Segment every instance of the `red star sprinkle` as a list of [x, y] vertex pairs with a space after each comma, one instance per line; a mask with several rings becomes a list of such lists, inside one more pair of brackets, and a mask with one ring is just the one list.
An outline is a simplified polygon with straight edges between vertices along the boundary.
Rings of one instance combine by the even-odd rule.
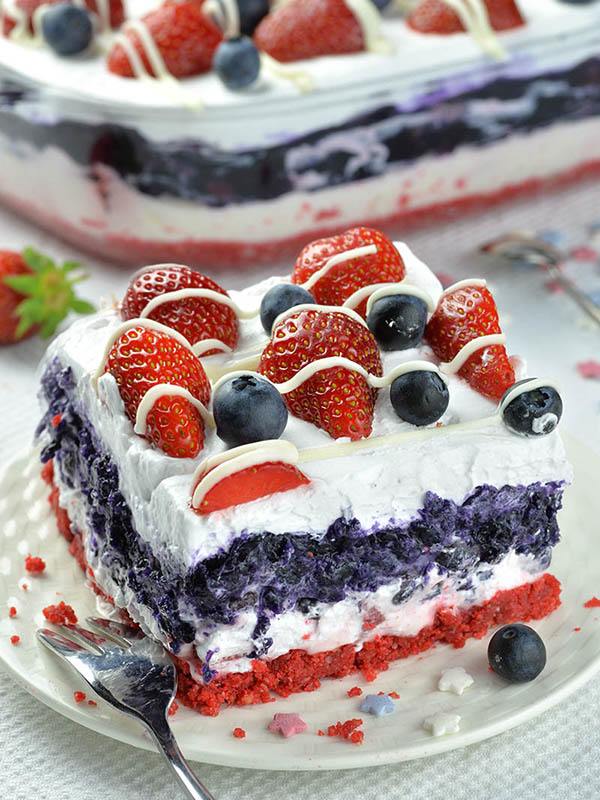
[[268, 726], [268, 730], [273, 733], [279, 733], [285, 738], [289, 738], [295, 735], [305, 732], [307, 729], [307, 723], [296, 713], [276, 713]]

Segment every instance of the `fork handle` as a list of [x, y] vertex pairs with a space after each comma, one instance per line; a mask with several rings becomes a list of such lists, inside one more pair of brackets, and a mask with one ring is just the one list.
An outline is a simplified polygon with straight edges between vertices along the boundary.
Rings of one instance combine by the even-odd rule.
[[191, 800], [215, 800], [214, 796], [208, 790], [199, 780], [193, 772], [183, 755], [166, 720], [163, 729], [163, 725], [148, 727], [160, 751]]

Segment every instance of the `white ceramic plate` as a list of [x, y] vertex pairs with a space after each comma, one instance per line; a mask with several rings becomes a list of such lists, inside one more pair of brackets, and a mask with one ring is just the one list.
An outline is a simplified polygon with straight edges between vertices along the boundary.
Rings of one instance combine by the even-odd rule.
[[[486, 641], [471, 641], [460, 651], [444, 645], [424, 655], [398, 662], [369, 686], [359, 677], [326, 681], [318, 692], [297, 695], [266, 705], [224, 710], [218, 718], [207, 718], [181, 707], [172, 723], [186, 756], [197, 761], [248, 768], [296, 770], [364, 767], [418, 758], [475, 743], [529, 720], [568, 696], [600, 669], [600, 609], [584, 609], [584, 602], [600, 591], [600, 542], [596, 520], [600, 519], [599, 459], [571, 440], [567, 446], [576, 471], [575, 485], [569, 490], [562, 518], [563, 543], [558, 547], [552, 571], [563, 581], [563, 606], [536, 626], [548, 647], [548, 665], [539, 679], [527, 685], [507, 685], [487, 669]], [[63, 715], [98, 732], [139, 747], [151, 749], [150, 742], [135, 724], [100, 702], [96, 708], [74, 702], [73, 691], [87, 688], [35, 642], [35, 629], [44, 623], [41, 608], [62, 598], [74, 606], [80, 619], [97, 612], [94, 599], [57, 531], [46, 501], [47, 489], [39, 479], [39, 465], [34, 455], [25, 455], [10, 465], [0, 480], [0, 661], [29, 692]], [[367, 693], [396, 690], [400, 695], [395, 714], [379, 719], [359, 713], [360, 698], [349, 699], [345, 691], [357, 684]], [[309, 731], [287, 741], [266, 731], [266, 725], [276, 711], [299, 712], [309, 725]], [[359, 716], [364, 719], [365, 743], [361, 746], [315, 734], [332, 722]], [[476, 680], [462, 697], [436, 691], [441, 669], [462, 665]], [[442, 709], [461, 715], [461, 731], [456, 734], [435, 738], [422, 729], [423, 718]], [[46, 574], [38, 578], [25, 576], [24, 557], [29, 553], [42, 556], [47, 562]], [[232, 730], [239, 725], [248, 733], [243, 741], [232, 737]], [[19, 610], [16, 619], [8, 618], [8, 608], [13, 605]], [[20, 635], [20, 645], [11, 646], [10, 635]], [[28, 592], [19, 587], [24, 581], [30, 586]]]

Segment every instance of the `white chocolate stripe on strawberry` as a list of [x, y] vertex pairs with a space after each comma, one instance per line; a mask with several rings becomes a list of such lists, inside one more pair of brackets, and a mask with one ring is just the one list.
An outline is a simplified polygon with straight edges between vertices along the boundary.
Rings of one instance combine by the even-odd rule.
[[499, 405], [498, 411], [501, 415], [508, 405], [520, 395], [530, 391], [547, 387], [555, 389], [560, 395], [560, 390], [554, 382], [543, 379], [533, 378], [531, 379], [525, 379], [523, 382], [513, 386], [504, 396]]
[[137, 409], [134, 430], [136, 434], [144, 436], [147, 432], [147, 422], [149, 414], [157, 400], [163, 397], [180, 397], [190, 402], [199, 413], [204, 421], [209, 427], [214, 428], [215, 425], [213, 416], [204, 405], [185, 388], [180, 386], [167, 383], [161, 383], [150, 388], [144, 395], [141, 400]]
[[353, 310], [344, 306], [332, 306], [317, 304], [313, 304], [307, 303], [294, 306], [278, 315], [274, 321], [272, 327], [273, 332], [277, 325], [290, 316], [303, 311], [311, 311], [311, 310], [323, 312], [340, 313], [344, 314], [365, 327], [367, 327], [365, 320]]
[[419, 287], [411, 285], [405, 282], [401, 282], [393, 283], [389, 282], [385, 283], [374, 284], [363, 287], [352, 294], [344, 303], [344, 307], [355, 309], [367, 298], [367, 314], [369, 313], [373, 305], [376, 301], [385, 297], [399, 295], [410, 295], [420, 298], [426, 305], [430, 314], [435, 311], [436, 305], [429, 293]]
[[507, 58], [507, 54], [490, 23], [486, 7], [483, 0], [442, 0], [457, 13], [465, 28], [485, 53], [498, 60], [503, 60]]
[[459, 281], [447, 287], [442, 293], [440, 299], [454, 292], [464, 288], [484, 288], [488, 285], [485, 279], [471, 278], [467, 278]]
[[236, 0], [205, 0], [201, 11], [218, 26], [223, 32], [224, 38], [232, 38], [240, 35], [240, 22], [239, 9]]
[[500, 333], [477, 337], [473, 339], [461, 348], [452, 361], [440, 364], [440, 369], [443, 373], [450, 374], [454, 374], [458, 373], [472, 355], [480, 350], [496, 345], [504, 345], [506, 342], [506, 336]]
[[27, 12], [18, 6], [15, 0], [0, 0], [0, 22], [4, 28], [4, 21], [7, 20], [16, 24], [8, 35], [8, 38], [18, 41], [30, 38], [28, 29], [29, 21]]
[[298, 463], [299, 455], [297, 448], [291, 443], [285, 440], [267, 440], [234, 448], [211, 457], [201, 463], [193, 476], [193, 483], [192, 508], [199, 509], [208, 492], [224, 479], [246, 469], [266, 463], [284, 463], [294, 466]]
[[328, 259], [324, 266], [312, 275], [307, 281], [302, 284], [303, 288], [309, 291], [334, 267], [338, 265], [354, 259], [377, 254], [377, 246], [372, 244], [351, 249], [337, 254]]
[[255, 317], [259, 314], [259, 309], [245, 310], [239, 307], [229, 296], [210, 289], [200, 288], [187, 288], [161, 294], [151, 299], [141, 312], [140, 317], [144, 318], [149, 317], [154, 310], [164, 304], [192, 298], [201, 299], [207, 299], [220, 304], [224, 305], [233, 310], [237, 317], [241, 319], [250, 319]]
[[345, 4], [355, 17], [361, 29], [364, 43], [364, 50], [372, 52], [386, 53], [388, 54], [392, 52], [391, 44], [381, 35], [381, 19], [380, 14], [375, 5], [371, 0], [344, 0]]
[[104, 351], [97, 368], [92, 375], [92, 382], [96, 383], [102, 375], [104, 371], [108, 357], [113, 346], [124, 333], [133, 328], [139, 327], [165, 334], [173, 339], [193, 353], [192, 347], [188, 340], [178, 332], [153, 320], [139, 318], [135, 318], [125, 322], [113, 331], [106, 344]]
[[[161, 79], [172, 78], [172, 77], [156, 44], [153, 37], [145, 23], [141, 20], [130, 20], [122, 26], [122, 32], [117, 38], [118, 43], [123, 45], [132, 68], [138, 77], [152, 77], [146, 69], [133, 44], [126, 34], [128, 31], [135, 32], [139, 38], [140, 42], [145, 53], [155, 74], [156, 78]], [[132, 52], [135, 52], [135, 56], [132, 60]], [[125, 40], [128, 46], [125, 46]]]
[[306, 365], [291, 378], [283, 383], [273, 383], [282, 395], [294, 391], [320, 372], [332, 369], [343, 368], [361, 375], [372, 388], [380, 389], [391, 385], [396, 378], [409, 372], [420, 371], [428, 371], [436, 373], [445, 381], [444, 377], [436, 365], [431, 362], [417, 360], [398, 365], [387, 374], [381, 377], [370, 374], [363, 366], [345, 357], [334, 356], [329, 358], [318, 359]]
[[270, 73], [275, 77], [283, 79], [293, 84], [300, 92], [305, 94], [314, 90], [314, 79], [307, 71], [290, 67], [281, 63], [265, 52], [261, 52], [260, 57], [261, 63], [264, 70]]
[[220, 353], [229, 354], [233, 353], [233, 349], [219, 339], [205, 339], [197, 342], [192, 346], [192, 350], [197, 357], [200, 358], [206, 353], [211, 350], [218, 350]]

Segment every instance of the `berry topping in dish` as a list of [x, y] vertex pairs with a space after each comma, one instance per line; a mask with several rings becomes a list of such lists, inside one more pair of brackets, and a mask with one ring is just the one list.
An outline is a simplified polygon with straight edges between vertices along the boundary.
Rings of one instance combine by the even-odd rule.
[[518, 623], [506, 626], [497, 631], [491, 639], [488, 646], [488, 657], [489, 663], [494, 672], [509, 682], [514, 683], [528, 682], [534, 680], [543, 670], [546, 664], [546, 649], [543, 641], [537, 632], [527, 625]]

